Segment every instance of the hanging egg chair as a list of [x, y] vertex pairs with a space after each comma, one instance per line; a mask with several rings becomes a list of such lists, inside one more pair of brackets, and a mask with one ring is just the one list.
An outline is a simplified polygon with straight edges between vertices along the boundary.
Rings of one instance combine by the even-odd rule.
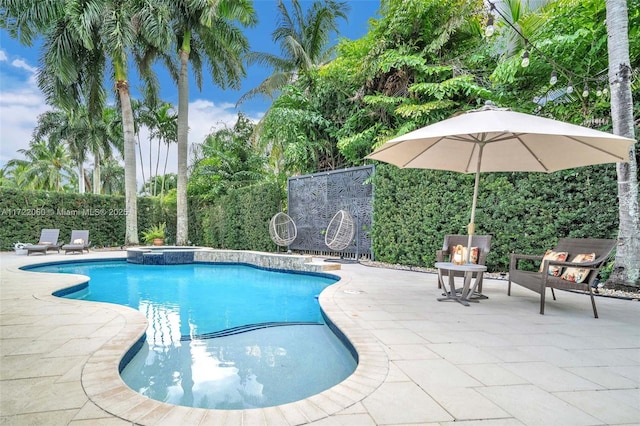
[[325, 243], [332, 251], [341, 251], [347, 248], [353, 239], [355, 232], [355, 227], [353, 218], [346, 210], [339, 210], [332, 218], [326, 230], [325, 237]]
[[270, 219], [269, 230], [270, 236], [272, 240], [276, 245], [285, 247], [290, 245], [297, 238], [297, 229], [295, 223], [292, 218], [283, 212], [278, 212]]

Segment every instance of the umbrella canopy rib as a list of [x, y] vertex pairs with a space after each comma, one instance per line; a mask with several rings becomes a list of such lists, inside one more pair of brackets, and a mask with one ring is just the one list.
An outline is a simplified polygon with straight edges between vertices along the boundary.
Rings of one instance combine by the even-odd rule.
[[593, 149], [606, 154], [610, 155], [615, 158], [622, 162], [628, 161], [628, 158], [623, 157], [612, 152], [591, 144], [587, 141], [575, 137], [569, 136], [566, 137], [582, 145], [585, 145]]
[[515, 139], [519, 141], [519, 143], [523, 145], [525, 148], [537, 162], [540, 166], [545, 172], [549, 172], [550, 171], [548, 167], [544, 164], [532, 149], [527, 144], [519, 135]]

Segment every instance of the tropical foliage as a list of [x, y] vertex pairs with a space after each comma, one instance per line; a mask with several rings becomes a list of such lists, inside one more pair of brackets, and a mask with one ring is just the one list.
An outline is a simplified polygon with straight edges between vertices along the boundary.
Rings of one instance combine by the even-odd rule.
[[[607, 6], [624, 4], [614, 0], [496, 1], [492, 11], [485, 0], [382, 0], [378, 19], [371, 19], [368, 34], [357, 40], [340, 40], [336, 46], [329, 42], [349, 10], [346, 1], [318, 0], [306, 5], [299, 0], [277, 1], [279, 19], [271, 36], [281, 54], [251, 52], [240, 27], [252, 26], [256, 19], [250, 0], [158, 2], [111, 1], [68, 2], [66, 9], [56, 3], [1, 0], [0, 25], [28, 45], [37, 35], [45, 40], [39, 84], [55, 111], [42, 118], [25, 159], [10, 162], [0, 176], [1, 186], [52, 190], [81, 189], [83, 184], [115, 191], [124, 184], [127, 206], [136, 215], [135, 143], [144, 125], [157, 145], [178, 141], [178, 171], [175, 188], [163, 187], [172, 178], [159, 171], [163, 159], [155, 158], [155, 170], [143, 171], [144, 192], [161, 195], [164, 210], [175, 205], [176, 241], [180, 244], [202, 239], [220, 246], [243, 248], [246, 242], [237, 235], [245, 193], [269, 181], [281, 190], [289, 176], [365, 164], [367, 154], [390, 138], [492, 101], [502, 106], [605, 130], [612, 130], [607, 41]], [[497, 268], [504, 268], [504, 255], [514, 249], [525, 250], [559, 236], [611, 236], [611, 226], [617, 226], [615, 189], [637, 196], [638, 150], [633, 150], [628, 176], [617, 180], [632, 183], [615, 188], [611, 167], [603, 166], [539, 176], [500, 174], [486, 178], [478, 219], [498, 240], [492, 263]], [[443, 232], [459, 232], [467, 221], [469, 176], [433, 171], [399, 171], [383, 165], [375, 178], [377, 214], [374, 243], [379, 260], [428, 265]], [[205, 63], [215, 85], [236, 89], [245, 71], [243, 59], [270, 67], [272, 74], [238, 101], [260, 95], [274, 100], [258, 124], [240, 115], [236, 124], [214, 131], [195, 147], [189, 177], [187, 173], [188, 85], [190, 72], [200, 88]], [[640, 0], [627, 0], [630, 69], [640, 69]], [[178, 86], [177, 117], [172, 107], [159, 101], [152, 63], [162, 62]], [[140, 77], [147, 84], [142, 101], [131, 101], [128, 83], [128, 63], [135, 63]], [[105, 69], [114, 70], [111, 79], [118, 92], [117, 118], [105, 113]], [[194, 223], [198, 236], [189, 231], [187, 203], [206, 207], [208, 224]], [[640, 116], [640, 80], [638, 73], [629, 75], [634, 117]], [[117, 152], [123, 155], [125, 175], [110, 172]], [[125, 243], [136, 243], [137, 224], [127, 223]], [[489, 12], [495, 20], [496, 33], [490, 38], [483, 33]], [[95, 159], [93, 184], [82, 169], [89, 158]], [[589, 219], [589, 211], [595, 204], [606, 223]], [[637, 215], [629, 222], [621, 215], [625, 229], [639, 228]], [[567, 199], [561, 201], [556, 195], [561, 188]], [[530, 65], [521, 67], [525, 52]], [[108, 187], [104, 175], [114, 176]], [[256, 194], [245, 201], [256, 202]]]
[[190, 195], [197, 195], [209, 200], [217, 198], [228, 193], [230, 189], [249, 186], [264, 179], [264, 160], [253, 148], [251, 144], [251, 136], [254, 130], [254, 124], [245, 116], [241, 114], [233, 128], [224, 127], [212, 133], [197, 147], [188, 188]]

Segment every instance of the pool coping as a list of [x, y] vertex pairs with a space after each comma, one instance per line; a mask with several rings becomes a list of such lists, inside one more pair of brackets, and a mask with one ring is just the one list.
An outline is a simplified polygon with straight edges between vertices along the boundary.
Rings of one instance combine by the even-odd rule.
[[[238, 410], [219, 410], [180, 406], [150, 399], [129, 388], [121, 378], [119, 366], [124, 356], [145, 334], [148, 320], [139, 311], [124, 306], [102, 303], [59, 298], [52, 294], [57, 291], [86, 282], [88, 277], [77, 275], [57, 275], [59, 283], [46, 294], [33, 294], [35, 298], [48, 302], [73, 304], [82, 303], [99, 304], [101, 308], [108, 309], [115, 313], [124, 321], [122, 329], [110, 338], [98, 349], [90, 355], [81, 371], [81, 384], [89, 400], [109, 414], [120, 419], [137, 424], [148, 424], [184, 422], [189, 419], [189, 423], [203, 421], [223, 424], [232, 418], [255, 419], [268, 419], [285, 424], [303, 424], [320, 420], [349, 408], [364, 399], [383, 383], [388, 374], [389, 362], [385, 351], [370, 332], [361, 328], [334, 301], [334, 296], [351, 282], [351, 276], [332, 267], [340, 279], [320, 293], [319, 302], [324, 313], [352, 344], [358, 355], [358, 363], [355, 371], [342, 382], [320, 393], [298, 401], [272, 407]], [[250, 263], [258, 257], [283, 259], [285, 255], [254, 252], [246, 252], [245, 263]], [[234, 251], [234, 256], [239, 260], [243, 257], [241, 251]], [[113, 259], [126, 259], [126, 255], [109, 258]], [[35, 272], [18, 269], [26, 274]], [[53, 263], [68, 261], [57, 259]], [[44, 263], [52, 263], [43, 258]], [[273, 267], [274, 262], [266, 262]]]

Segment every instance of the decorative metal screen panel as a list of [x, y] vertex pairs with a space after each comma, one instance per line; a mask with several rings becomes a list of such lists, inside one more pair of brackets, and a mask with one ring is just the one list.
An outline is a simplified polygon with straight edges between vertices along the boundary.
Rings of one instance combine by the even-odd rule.
[[297, 228], [297, 238], [289, 247], [294, 250], [318, 252], [328, 252], [332, 251], [325, 245], [325, 232], [333, 216], [340, 210], [345, 210], [353, 217], [356, 227], [356, 232], [352, 243], [340, 253], [357, 254], [372, 257], [372, 245], [370, 233], [372, 225], [373, 203], [373, 185], [365, 182], [374, 174], [374, 166], [372, 165], [294, 177], [288, 179], [288, 213], [295, 223]]

